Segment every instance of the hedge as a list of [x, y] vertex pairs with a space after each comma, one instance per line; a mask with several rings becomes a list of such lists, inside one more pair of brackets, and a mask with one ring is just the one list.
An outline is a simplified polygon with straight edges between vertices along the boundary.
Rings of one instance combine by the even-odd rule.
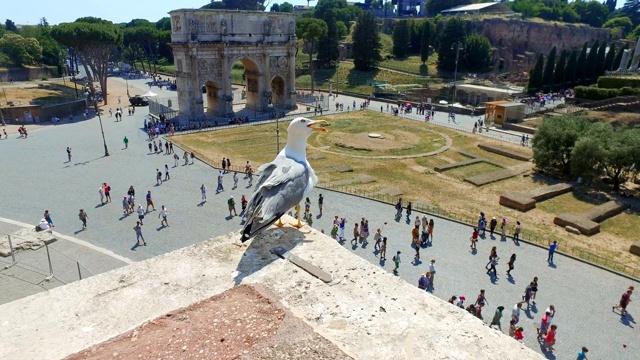
[[625, 87], [631, 87], [640, 88], [640, 77], [614, 77], [602, 76], [598, 78], [597, 84], [599, 88], [608, 89], [619, 89]]
[[574, 88], [575, 92], [575, 96], [576, 98], [592, 100], [603, 100], [620, 96], [640, 95], [640, 89], [629, 87], [624, 87], [617, 89], [613, 89], [601, 88], [590, 86], [578, 86]]

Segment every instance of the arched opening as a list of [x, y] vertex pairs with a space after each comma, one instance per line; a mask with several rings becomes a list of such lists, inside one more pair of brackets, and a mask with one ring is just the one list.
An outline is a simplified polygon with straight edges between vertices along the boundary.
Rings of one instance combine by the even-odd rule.
[[274, 107], [279, 108], [284, 106], [285, 96], [284, 98], [285, 92], [285, 83], [284, 79], [280, 76], [275, 76], [271, 82], [271, 103]]
[[231, 81], [231, 85], [233, 97], [232, 102], [232, 110], [235, 115], [250, 115], [248, 114], [243, 114], [243, 110], [260, 111], [264, 111], [263, 106], [262, 95], [260, 89], [264, 88], [261, 82], [259, 69], [255, 62], [247, 58], [237, 60], [232, 66], [230, 71]]
[[217, 114], [219, 107], [220, 93], [220, 89], [216, 83], [212, 81], [207, 81], [205, 84], [206, 98], [207, 114]]

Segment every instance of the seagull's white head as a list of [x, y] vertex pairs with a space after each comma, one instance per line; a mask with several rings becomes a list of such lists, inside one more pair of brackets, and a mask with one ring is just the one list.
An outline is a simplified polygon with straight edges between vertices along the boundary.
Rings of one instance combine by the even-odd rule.
[[306, 118], [301, 117], [293, 119], [288, 127], [288, 138], [300, 138], [305, 140], [314, 132], [326, 132], [327, 130], [321, 126], [326, 124], [326, 121], [322, 120], [316, 121]]
[[306, 161], [306, 143], [309, 136], [314, 132], [326, 132], [327, 130], [321, 126], [326, 124], [325, 120], [314, 121], [307, 118], [300, 117], [294, 119], [288, 126], [288, 130], [287, 144], [283, 150], [284, 154], [299, 161]]

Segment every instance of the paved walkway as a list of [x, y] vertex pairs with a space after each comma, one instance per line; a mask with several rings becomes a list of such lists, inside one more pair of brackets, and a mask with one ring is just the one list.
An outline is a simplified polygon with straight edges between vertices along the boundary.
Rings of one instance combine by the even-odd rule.
[[[172, 156], [148, 154], [146, 135], [140, 129], [145, 114], [142, 108], [133, 117], [125, 115], [122, 123], [107, 115], [102, 118], [110, 156], [105, 158], [98, 119], [45, 127], [31, 132], [28, 140], [12, 138], [0, 141], [4, 154], [21, 154], [0, 158], [0, 166], [3, 170], [3, 197], [0, 203], [0, 217], [35, 225], [46, 209], [51, 210], [56, 232], [74, 237], [134, 261], [146, 259], [222, 234], [240, 229], [239, 218], [229, 218], [225, 205], [229, 194], [239, 199], [242, 194], [251, 195], [243, 178], [239, 188], [231, 191], [231, 176], [225, 175], [225, 192], [215, 196], [216, 170], [200, 162], [174, 167]], [[434, 246], [422, 251], [423, 263], [412, 264], [413, 252], [409, 245], [411, 225], [394, 221], [393, 206], [348, 195], [315, 189], [310, 195], [314, 203], [320, 191], [325, 195], [325, 216], [316, 220], [313, 227], [329, 232], [333, 214], [348, 217], [348, 234], [355, 221], [363, 217], [369, 218], [371, 232], [387, 221], [383, 233], [389, 237], [388, 258], [399, 249], [404, 253], [400, 276], [414, 285], [427, 267], [427, 260], [435, 259], [438, 270], [434, 295], [447, 300], [452, 295], [465, 295], [469, 302], [474, 300], [480, 288], [486, 289], [489, 303], [484, 312], [486, 319], [490, 319], [497, 305], [506, 307], [503, 328], [506, 332], [511, 307], [520, 299], [528, 282], [535, 276], [540, 278], [537, 306], [522, 315], [527, 346], [540, 350], [535, 340], [535, 328], [548, 304], [554, 304], [557, 310], [558, 340], [554, 354], [545, 354], [549, 359], [573, 359], [581, 346], [590, 347], [590, 359], [637, 359], [640, 353], [635, 320], [637, 305], [632, 301], [629, 317], [623, 318], [611, 312], [611, 307], [629, 285], [640, 285], [589, 265], [556, 255], [556, 266], [547, 266], [545, 249], [525, 244], [516, 247], [511, 241], [503, 242], [487, 238], [479, 242], [477, 255], [469, 252], [470, 227], [446, 220], [436, 219]], [[148, 190], [152, 192], [157, 210], [162, 204], [169, 206], [169, 227], [161, 227], [157, 211], [146, 214], [143, 230], [148, 246], [135, 248], [134, 225], [137, 217], [123, 215], [120, 203], [130, 185], [134, 185], [139, 202]], [[487, 276], [484, 269], [491, 246], [497, 246], [501, 259], [498, 279], [494, 280]], [[347, 241], [345, 248], [390, 271], [393, 265], [389, 261], [381, 265], [373, 252], [373, 246], [352, 248]], [[112, 186], [113, 203], [100, 205], [97, 189], [105, 181]], [[80, 265], [107, 267], [114, 257], [104, 258], [102, 252], [96, 252]], [[157, 187], [154, 170], [163, 168], [166, 163], [171, 169], [171, 179]], [[505, 277], [506, 261], [513, 252], [519, 256], [512, 280]], [[76, 214], [83, 207], [89, 214], [89, 228], [83, 232]], [[199, 188], [202, 183], [207, 185], [209, 202], [202, 203]], [[80, 261], [69, 249], [59, 249], [69, 258]], [[73, 161], [67, 162], [65, 148], [72, 147]], [[123, 148], [124, 135], [130, 139], [128, 150]], [[231, 158], [232, 164], [242, 164], [246, 159]]]

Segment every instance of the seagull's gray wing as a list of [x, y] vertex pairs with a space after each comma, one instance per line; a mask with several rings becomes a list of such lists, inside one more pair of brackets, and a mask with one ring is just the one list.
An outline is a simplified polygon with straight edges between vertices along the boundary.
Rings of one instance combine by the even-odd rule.
[[309, 171], [305, 165], [280, 155], [271, 163], [261, 168], [262, 174], [247, 207], [247, 221], [243, 229], [242, 241], [246, 241], [273, 223], [291, 208], [302, 200], [309, 181]]

